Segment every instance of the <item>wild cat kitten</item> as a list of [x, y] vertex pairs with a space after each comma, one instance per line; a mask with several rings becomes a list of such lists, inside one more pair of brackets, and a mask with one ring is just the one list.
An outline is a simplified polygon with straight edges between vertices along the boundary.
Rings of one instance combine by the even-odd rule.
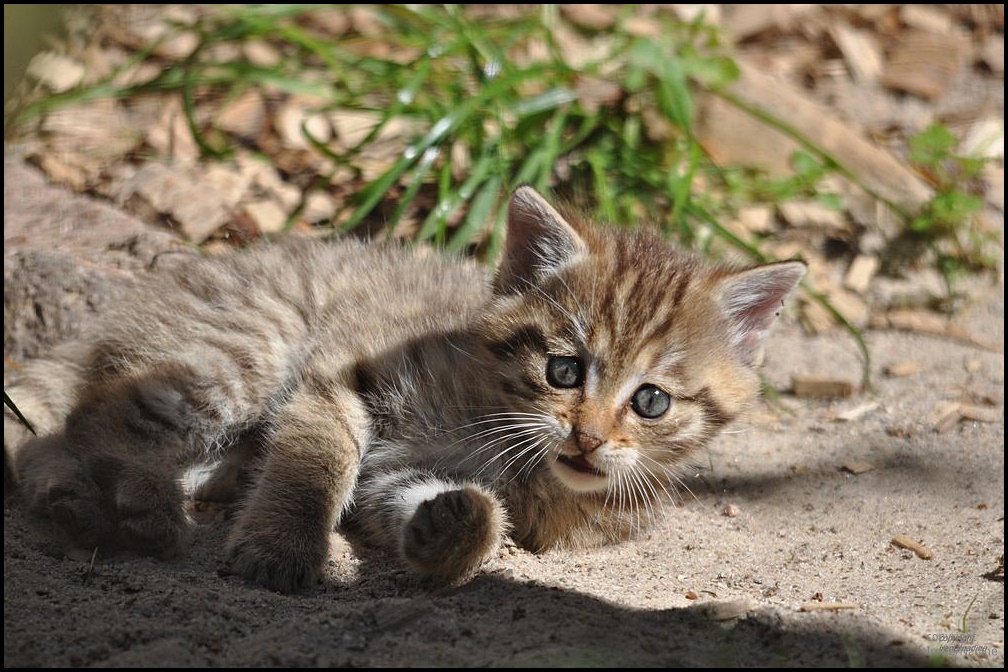
[[351, 241], [330, 244], [295, 239], [220, 258], [204, 259], [151, 279], [86, 337], [27, 365], [8, 393], [40, 433], [34, 438], [5, 410], [5, 449], [29, 506], [55, 520], [79, 545], [126, 548], [167, 557], [184, 549], [190, 529], [180, 477], [189, 465], [223, 456], [220, 471], [202, 488], [204, 497], [231, 495], [245, 462], [254, 462], [253, 480], [229, 535], [226, 552], [230, 570], [270, 588], [289, 592], [315, 582], [326, 561], [330, 531], [337, 525], [395, 553], [418, 575], [449, 581], [465, 577], [496, 552], [506, 536], [530, 550], [618, 541], [644, 526], [675, 495], [677, 481], [693, 455], [758, 396], [761, 347], [781, 305], [806, 271], [799, 261], [741, 270], [714, 265], [678, 251], [651, 233], [594, 227], [565, 218], [531, 188], [522, 186], [511, 198], [504, 258], [492, 279], [476, 263]]

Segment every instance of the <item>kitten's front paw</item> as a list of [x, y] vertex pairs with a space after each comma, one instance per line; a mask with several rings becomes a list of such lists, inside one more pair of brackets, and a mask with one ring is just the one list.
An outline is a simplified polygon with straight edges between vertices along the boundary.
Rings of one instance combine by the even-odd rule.
[[292, 593], [310, 587], [318, 581], [328, 553], [328, 536], [321, 539], [313, 538], [312, 534], [299, 533], [291, 529], [281, 530], [267, 526], [260, 529], [250, 529], [250, 525], [240, 521], [228, 541], [226, 552], [226, 568], [229, 573], [241, 576], [251, 582], [282, 593]]
[[488, 494], [472, 487], [441, 492], [435, 497], [421, 503], [404, 529], [403, 555], [412, 568], [420, 575], [439, 581], [451, 581], [464, 577], [496, 552], [501, 542], [504, 516], [500, 504]]

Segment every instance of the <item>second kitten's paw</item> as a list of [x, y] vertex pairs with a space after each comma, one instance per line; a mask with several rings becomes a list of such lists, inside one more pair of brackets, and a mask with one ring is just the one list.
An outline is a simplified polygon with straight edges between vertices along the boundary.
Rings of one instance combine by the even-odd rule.
[[472, 486], [460, 489], [447, 491], [421, 503], [404, 529], [403, 554], [408, 563], [418, 574], [438, 581], [451, 581], [464, 577], [496, 552], [501, 542], [504, 516], [500, 504], [490, 495]]
[[317, 582], [328, 555], [328, 537], [324, 535], [322, 539], [316, 539], [310, 534], [299, 534], [291, 529], [279, 530], [266, 526], [260, 529], [250, 529], [252, 525], [239, 521], [228, 542], [226, 552], [226, 568], [229, 573], [241, 576], [253, 583], [283, 593], [293, 593], [311, 586]]

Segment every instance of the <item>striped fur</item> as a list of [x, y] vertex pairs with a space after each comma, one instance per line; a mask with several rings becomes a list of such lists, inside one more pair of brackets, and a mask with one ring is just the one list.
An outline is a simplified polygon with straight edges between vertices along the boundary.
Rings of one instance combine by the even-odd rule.
[[295, 240], [198, 262], [154, 279], [83, 339], [29, 364], [7, 392], [43, 433], [34, 439], [6, 412], [5, 449], [28, 504], [60, 523], [77, 545], [123, 547], [164, 556], [184, 551], [191, 523], [184, 514], [181, 478], [191, 465], [219, 461], [219, 469], [196, 491], [197, 498], [224, 499], [241, 494], [241, 508], [227, 539], [231, 571], [273, 589], [292, 591], [315, 582], [326, 563], [330, 530], [339, 527], [362, 542], [394, 552], [417, 574], [444, 582], [464, 578], [495, 552], [506, 535], [530, 550], [618, 541], [647, 525], [679, 492], [683, 473], [698, 450], [757, 397], [760, 350], [778, 309], [805, 271], [797, 261], [738, 271], [676, 251], [654, 234], [600, 228], [569, 220], [525, 186], [512, 196], [505, 254], [495, 278], [469, 261], [348, 241], [332, 244]]

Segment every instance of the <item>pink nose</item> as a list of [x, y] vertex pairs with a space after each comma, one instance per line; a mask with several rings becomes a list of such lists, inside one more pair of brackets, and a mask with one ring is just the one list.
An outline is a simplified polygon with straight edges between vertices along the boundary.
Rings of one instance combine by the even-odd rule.
[[590, 431], [576, 430], [575, 435], [578, 447], [582, 453], [586, 455], [592, 453], [604, 442], [604, 438]]

